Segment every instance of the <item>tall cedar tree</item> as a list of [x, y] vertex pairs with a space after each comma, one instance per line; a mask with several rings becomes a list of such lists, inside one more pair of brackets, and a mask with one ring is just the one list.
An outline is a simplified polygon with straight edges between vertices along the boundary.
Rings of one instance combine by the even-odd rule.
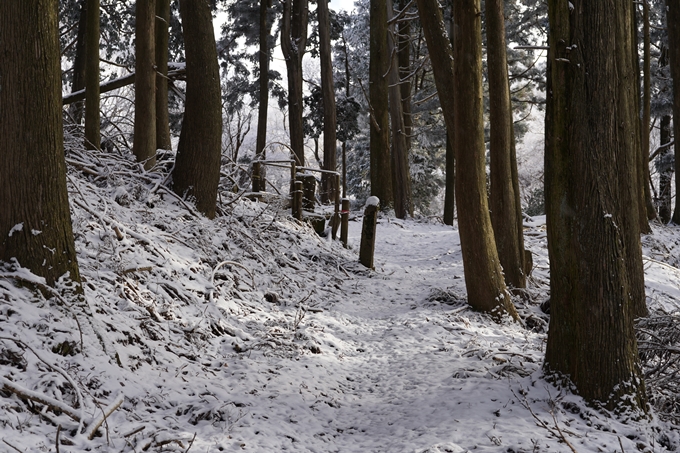
[[87, 0], [86, 43], [86, 89], [85, 112], [85, 145], [86, 149], [99, 149], [101, 141], [100, 128], [100, 103], [99, 50], [100, 28], [100, 4], [99, 0]]
[[396, 217], [403, 219], [408, 215], [413, 215], [413, 206], [411, 192], [411, 186], [408, 145], [406, 127], [404, 120], [403, 102], [400, 81], [400, 72], [398, 56], [398, 40], [396, 26], [392, 23], [393, 15], [393, 0], [387, 0], [387, 15], [389, 24], [388, 31], [388, 51], [391, 59], [387, 78], [389, 86], [389, 106], [391, 125], [391, 147], [394, 208]]
[[307, 40], [308, 10], [308, 0], [285, 0], [283, 14], [281, 30], [281, 47], [286, 62], [288, 81], [288, 105], [289, 127], [291, 146], [298, 166], [304, 166], [305, 162], [304, 150], [303, 93], [303, 73], [302, 62], [305, 51]]
[[551, 311], [545, 365], [546, 369], [568, 376], [585, 400], [601, 402], [611, 409], [626, 399], [631, 407], [645, 409], [645, 393], [637, 356], [637, 345], [633, 327], [634, 318], [646, 312], [638, 214], [640, 200], [637, 181], [638, 125], [637, 53], [631, 26], [634, 19], [633, 3], [623, 0], [608, 3], [583, 0], [572, 0], [573, 9], [564, 0], [549, 0], [550, 25], [546, 125], [545, 174], [547, 225], [551, 282]]
[[53, 285], [58, 278], [68, 272], [73, 281], [80, 281], [69, 210], [63, 142], [60, 55], [57, 24], [57, 2], [40, 0], [3, 0], [0, 4], [0, 127], [0, 206], [0, 260], [8, 262], [14, 259], [37, 275], [44, 277], [48, 285]]
[[[320, 55], [321, 84], [323, 104], [323, 132], [324, 136], [323, 153], [323, 169], [330, 171], [336, 171], [337, 163], [337, 140], [336, 135], [337, 125], [335, 91], [333, 73], [330, 31], [331, 26], [328, 0], [318, 0], [319, 41]], [[335, 200], [337, 190], [335, 177], [328, 173], [322, 173], [322, 201], [326, 203]]]
[[[454, 130], [449, 128], [447, 124], [446, 152], [445, 159], [445, 180], [444, 207], [443, 220], [446, 225], [453, 225], [455, 214], [455, 150], [453, 144]], [[453, 39], [453, 26], [454, 28], [453, 12], [450, 13], [448, 27], [450, 41], [452, 48], [454, 44]]]
[[135, 110], [133, 150], [138, 162], [145, 162], [144, 169], [150, 169], [155, 165], [156, 155], [156, 93], [155, 82], [156, 78], [155, 63], [155, 19], [156, 15], [155, 0], [137, 0], [136, 7], [135, 37], [136, 41], [135, 48], [136, 52], [135, 69]]
[[446, 35], [443, 18], [437, 0], [418, 0], [418, 10], [429, 52], [436, 85], [448, 132], [454, 132], [450, 138], [454, 142], [458, 172], [456, 178], [456, 198], [459, 215], [459, 227], [468, 300], [472, 308], [493, 314], [498, 318], [507, 313], [515, 319], [519, 319], [506, 288], [495, 244], [487, 202], [485, 170], [485, 151], [482, 113], [480, 4], [478, 0], [454, 3], [455, 37], [455, 68], [450, 40]]
[[390, 150], [390, 139], [388, 101], [388, 81], [386, 77], [390, 64], [390, 56], [387, 45], [387, 9], [386, 0], [370, 0], [370, 40], [369, 87], [370, 131], [370, 172], [371, 194], [379, 198], [381, 207], [386, 209], [393, 206], [393, 189]]
[[169, 113], [168, 82], [167, 75], [168, 71], [169, 47], [170, 0], [156, 0], [155, 45], [156, 81], [156, 148], [167, 150], [171, 150], [170, 126]]
[[[258, 118], [256, 138], [256, 154], [257, 158], [262, 159], [266, 158], [265, 150], [267, 138], [268, 104], [269, 106], [269, 64], [271, 56], [269, 46], [269, 38], [272, 24], [268, 20], [269, 16], [268, 12], [272, 5], [272, 0], [260, 0], [259, 15], [259, 51], [258, 55], [259, 73], [259, 97]], [[261, 174], [254, 174], [253, 179], [261, 185], [255, 189], [262, 190], [266, 190], [265, 184], [262, 184], [264, 175], [264, 166], [253, 167], [253, 171], [259, 171]]]
[[210, 5], [207, 0], [180, 0], [180, 12], [183, 28], [186, 59], [186, 76], [187, 82], [185, 112], [177, 152], [175, 168], [172, 173], [174, 191], [180, 195], [195, 198], [197, 209], [207, 217], [212, 219], [215, 215], [217, 194], [220, 173], [222, 121], [221, 110], [221, 92], [218, 60]]
[[490, 127], [490, 197], [491, 219], [500, 261], [504, 272], [506, 284], [514, 288], [526, 288], [526, 276], [524, 270], [524, 250], [523, 227], [516, 156], [513, 118], [508, 75], [503, 0], [485, 0], [488, 76]]
[[680, 138], [680, 5], [677, 0], [666, 0], [667, 12], [667, 25], [669, 45], [668, 47], [669, 61], [673, 83], [673, 117], [675, 144], [674, 146], [676, 158], [675, 159], [675, 179], [676, 185], [675, 208], [672, 221], [676, 224], [680, 224], [680, 188], [680, 153], [678, 153]]

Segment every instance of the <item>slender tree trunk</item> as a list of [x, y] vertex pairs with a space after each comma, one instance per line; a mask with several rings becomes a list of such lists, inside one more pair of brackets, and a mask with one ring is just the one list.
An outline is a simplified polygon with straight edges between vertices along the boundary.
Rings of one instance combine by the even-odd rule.
[[[666, 147], [658, 156], [656, 161], [659, 174], [659, 218], [662, 223], [666, 224], [671, 220], [672, 212], [672, 183], [674, 168], [670, 158], [671, 156], [669, 147]], [[671, 141], [671, 116], [664, 115], [660, 122], [660, 142], [661, 146]]]
[[[411, 146], [411, 138], [413, 126], [411, 98], [411, 51], [411, 21], [407, 20], [398, 22], [398, 29], [397, 33], [398, 39], [398, 59], [400, 79], [400, 84], [402, 104], [404, 131], [406, 142], [406, 147], [410, 152]], [[398, 8], [402, 9], [408, 6], [407, 0], [398, 0]]]
[[667, 12], [667, 25], [669, 45], [668, 47], [669, 61], [673, 83], [673, 117], [675, 144], [674, 146], [675, 154], [675, 184], [676, 190], [674, 214], [672, 219], [675, 224], [680, 224], [680, 154], [676, 151], [680, 148], [678, 145], [680, 138], [680, 6], [677, 1], [670, 0], [666, 0]]
[[156, 92], [155, 85], [156, 73], [154, 68], [155, 54], [155, 0], [136, 0], [136, 27], [135, 100], [135, 116], [133, 150], [138, 162], [145, 162], [144, 166], [147, 170], [155, 166], [156, 146]]
[[[260, 0], [259, 19], [259, 53], [258, 57], [259, 71], [259, 95], [258, 118], [256, 138], [256, 159], [266, 159], [266, 152], [268, 111], [269, 97], [269, 67], [270, 59], [269, 38], [271, 29], [271, 25], [268, 20], [269, 9], [271, 8], [271, 0]], [[259, 182], [259, 190], [266, 190], [264, 182], [265, 172], [265, 166], [261, 165], [257, 167], [258, 174], [254, 174], [253, 178]]]
[[481, 59], [481, 26], [479, 1], [454, 2], [455, 36], [455, 68], [453, 62], [451, 45], [445, 31], [443, 18], [437, 0], [418, 0], [418, 9], [429, 52], [436, 85], [448, 131], [455, 131], [451, 140], [455, 140], [456, 160], [458, 170], [456, 180], [456, 198], [459, 215], [458, 220], [468, 300], [471, 306], [478, 310], [491, 313], [498, 317], [506, 314], [519, 319], [506, 288], [494, 240], [487, 200], [485, 177], [485, 152], [482, 112]]
[[[394, 208], [396, 217], [403, 219], [408, 215], [413, 215], [413, 206], [411, 194], [411, 185], [406, 128], [404, 122], [403, 102], [400, 81], [400, 71], [398, 57], [398, 41], [396, 35], [396, 28], [393, 23], [388, 29], [388, 50], [391, 60], [388, 77], [389, 91], [389, 105], [391, 124], [391, 146]], [[388, 22], [393, 18], [393, 7], [392, 0], [386, 0]]]
[[[335, 172], [337, 165], [337, 144], [336, 131], [337, 127], [335, 91], [333, 76], [333, 70], [330, 33], [330, 17], [327, 0], [318, 0], [319, 39], [321, 67], [321, 83], [323, 104], [324, 148], [323, 169]], [[321, 199], [324, 203], [335, 200], [336, 194], [335, 176], [327, 173], [322, 173], [321, 184], [322, 184]]]
[[[86, 66], [85, 68], [86, 57], [85, 53], [86, 46], [87, 8], [87, 4], [88, 0], [81, 0], [80, 5], [81, 9], [80, 12], [76, 42], [76, 52], [73, 67], [73, 74], [71, 92], [76, 92], [85, 89]], [[80, 124], [83, 116], [84, 102], [75, 102], [69, 108], [69, 114], [75, 124]]]
[[87, 15], [86, 48], [86, 89], [85, 112], [85, 145], [86, 149], [100, 149], [101, 142], [100, 133], [100, 91], [99, 68], [100, 12], [100, 5], [99, 0], [88, 0]]
[[58, 278], [68, 272], [72, 281], [80, 281], [69, 208], [63, 142], [61, 88], [60, 51], [58, 37], [58, 10], [56, 1], [24, 0], [3, 0], [0, 5], [0, 70], [0, 181], [0, 261], [10, 262], [15, 259], [18, 264], [45, 278], [48, 285], [53, 285]]
[[156, 0], [155, 43], [156, 80], [156, 148], [161, 149], [168, 150], [172, 149], [170, 132], [168, 86], [169, 34], [170, 10], [170, 0]]
[[637, 175], [639, 130], [636, 48], [631, 31], [633, 3], [623, 0], [608, 3], [575, 0], [572, 11], [566, 1], [549, 0], [550, 43], [547, 90], [545, 175], [547, 220], [551, 283], [551, 312], [545, 365], [547, 369], [569, 377], [585, 400], [601, 402], [612, 409], [621, 402], [645, 410], [645, 393], [637, 357], [637, 347], [633, 324], [645, 302], [638, 215], [640, 201]]
[[387, 13], [386, 0], [370, 0], [370, 50], [369, 81], [370, 137], [370, 168], [371, 194], [380, 198], [380, 205], [382, 209], [388, 209], [393, 206], [393, 189], [390, 150], [390, 139], [388, 101], [388, 81], [386, 77], [390, 63], [390, 56], [387, 46]]
[[[446, 156], [446, 161], [445, 190], [444, 207], [443, 220], [446, 225], [453, 225], [455, 216], [455, 165], [454, 130], [449, 128], [447, 123]], [[454, 27], [453, 12], [452, 10], [449, 19], [448, 29], [450, 42], [452, 49], [454, 44], [454, 36], [453, 31]], [[440, 103], [446, 102], [440, 99]], [[451, 8], [454, 6], [451, 3]]]
[[650, 38], [649, 9], [648, 0], [642, 0], [643, 8], [643, 87], [641, 124], [640, 128], [642, 152], [642, 161], [644, 176], [644, 204], [647, 220], [654, 220], [657, 216], [651, 192], [651, 177], [649, 168], [650, 146], [651, 101], [651, 71]]
[[187, 81], [185, 112], [178, 147], [175, 167], [172, 173], [173, 181], [173, 190], [180, 195], [195, 198], [197, 209], [207, 217], [212, 219], [215, 215], [217, 194], [220, 173], [222, 124], [221, 93], [219, 70], [211, 10], [208, 0], [180, 0], [180, 13], [182, 20], [185, 45]]
[[304, 129], [303, 114], [304, 110], [303, 99], [303, 77], [302, 62], [307, 41], [308, 7], [308, 0], [285, 0], [283, 13], [281, 33], [281, 45], [283, 54], [286, 61], [288, 81], [288, 104], [289, 130], [292, 149], [298, 166], [304, 166], [305, 162], [304, 149]]
[[503, 0], [486, 0], [487, 63], [488, 67], [490, 123], [490, 154], [491, 158], [490, 189], [491, 219], [500, 261], [504, 272], [506, 284], [514, 288], [525, 288], [523, 224], [519, 190], [512, 109], [508, 79]]

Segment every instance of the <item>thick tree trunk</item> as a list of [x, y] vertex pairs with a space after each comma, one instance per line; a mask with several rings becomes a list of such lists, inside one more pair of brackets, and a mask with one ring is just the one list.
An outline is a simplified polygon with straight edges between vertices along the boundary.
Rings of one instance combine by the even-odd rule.
[[172, 173], [174, 191], [180, 195], [195, 198], [197, 209], [207, 217], [212, 219], [215, 215], [217, 194], [219, 180], [221, 157], [222, 114], [221, 107], [221, 92], [218, 61], [210, 6], [207, 0], [180, 0], [180, 12], [182, 20], [186, 54], [187, 82], [185, 112], [178, 147], [175, 167]]
[[667, 0], [667, 25], [669, 45], [668, 49], [669, 53], [669, 61], [673, 83], [673, 117], [675, 144], [674, 146], [675, 154], [675, 185], [676, 189], [675, 204], [675, 208], [672, 221], [676, 224], [680, 224], [680, 153], [676, 152], [680, 148], [678, 145], [680, 138], [680, 6], [677, 1]]
[[[259, 19], [259, 53], [258, 57], [259, 71], [259, 86], [258, 119], [256, 137], [256, 147], [255, 154], [257, 159], [266, 159], [267, 128], [269, 96], [269, 67], [270, 59], [269, 38], [271, 29], [271, 25], [268, 20], [269, 9], [271, 8], [271, 0], [260, 0]], [[254, 173], [257, 167], [257, 173], [253, 175], [253, 180], [258, 181], [259, 190], [267, 190], [264, 183], [265, 171], [265, 166], [261, 165], [253, 168]]]
[[[81, 6], [76, 43], [76, 52], [73, 67], [73, 74], [71, 92], [76, 92], [84, 89], [85, 85], [86, 69], [85, 65], [86, 59], [86, 46], [87, 8], [87, 4], [88, 0], [81, 0], [80, 4]], [[75, 102], [69, 108], [69, 115], [75, 124], [80, 124], [83, 116], [84, 106], [84, 102]]]
[[[659, 153], [656, 160], [659, 174], [659, 218], [662, 223], [666, 224], [671, 220], [672, 212], [672, 183], [674, 168], [670, 160], [671, 157], [669, 147], [667, 147]], [[671, 116], [664, 115], [660, 122], [660, 142], [661, 146], [671, 141]]]
[[551, 282], [551, 314], [545, 364], [547, 369], [569, 377], [586, 401], [600, 401], [612, 409], [622, 402], [643, 410], [645, 406], [644, 386], [639, 370], [633, 321], [643, 310], [645, 299], [638, 216], [640, 199], [637, 175], [639, 132], [635, 42], [631, 30], [633, 4], [625, 0], [617, 0], [610, 4], [580, 0], [573, 1], [573, 12], [564, 0], [549, 0], [550, 44], [547, 97], [545, 174], [547, 219]]
[[286, 62], [288, 81], [288, 111], [291, 146], [298, 166], [305, 166], [304, 145], [304, 128], [303, 115], [304, 111], [303, 98], [303, 75], [302, 62], [307, 40], [308, 0], [285, 0], [283, 13], [281, 33], [281, 47]]
[[488, 68], [490, 125], [490, 155], [491, 159], [490, 178], [490, 197], [491, 219], [500, 261], [504, 272], [506, 284], [514, 288], [525, 288], [523, 224], [518, 179], [512, 109], [508, 79], [503, 0], [486, 0], [487, 63]]
[[386, 76], [390, 63], [390, 57], [387, 45], [387, 13], [386, 0], [370, 0], [370, 50], [369, 81], [370, 139], [370, 168], [371, 194], [379, 198], [382, 209], [388, 209], [393, 206], [393, 191], [390, 149], [390, 139], [388, 101], [388, 82]]
[[[323, 123], [324, 129], [323, 156], [323, 169], [335, 172], [337, 165], [337, 145], [336, 130], [337, 126], [335, 93], [330, 34], [330, 17], [327, 0], [318, 0], [318, 9], [321, 82], [323, 105]], [[338, 188], [334, 187], [336, 179], [334, 175], [322, 172], [321, 183], [321, 200], [325, 203], [335, 200]]]
[[429, 52], [436, 85], [448, 131], [455, 131], [450, 138], [455, 141], [457, 171], [456, 182], [456, 198], [459, 215], [458, 219], [468, 300], [471, 306], [478, 310], [491, 313], [498, 317], [507, 314], [518, 320], [517, 313], [506, 288], [495, 244], [488, 207], [485, 179], [485, 151], [482, 114], [481, 59], [481, 37], [480, 4], [478, 0], [454, 3], [455, 33], [455, 69], [453, 63], [451, 45], [445, 31], [443, 19], [437, 0], [418, 0], [418, 9]]
[[85, 113], [85, 145], [86, 149], [99, 149], [101, 144], [100, 125], [100, 93], [99, 60], [100, 18], [100, 4], [99, 0], [88, 0], [87, 15], [86, 46], [86, 90]]
[[45, 278], [48, 285], [53, 285], [58, 278], [68, 272], [73, 281], [80, 282], [69, 209], [63, 143], [60, 56], [57, 23], [57, 2], [33, 0], [4, 0], [0, 4], [0, 90], [0, 207], [0, 261], [9, 262], [16, 259], [20, 265]]
[[154, 66], [155, 58], [155, 0], [136, 0], [136, 48], [135, 77], [135, 114], [133, 150], [138, 162], [145, 162], [144, 169], [150, 169], [155, 165], [156, 147], [156, 109], [155, 98], [156, 93], [155, 84], [156, 74]]
[[[398, 57], [398, 42], [396, 38], [396, 28], [393, 23], [388, 29], [388, 50], [391, 60], [388, 77], [389, 91], [389, 105], [391, 124], [391, 144], [392, 166], [394, 209], [397, 218], [404, 219], [408, 215], [413, 215], [413, 206], [411, 192], [410, 170], [408, 153], [409, 153], [404, 117], [402, 95], [400, 80], [400, 71]], [[392, 0], [387, 0], [388, 22], [393, 18], [393, 7]]]
[[156, 148], [161, 149], [168, 150], [172, 149], [170, 133], [169, 118], [168, 78], [169, 40], [170, 0], [156, 0], [155, 44], [156, 80]]

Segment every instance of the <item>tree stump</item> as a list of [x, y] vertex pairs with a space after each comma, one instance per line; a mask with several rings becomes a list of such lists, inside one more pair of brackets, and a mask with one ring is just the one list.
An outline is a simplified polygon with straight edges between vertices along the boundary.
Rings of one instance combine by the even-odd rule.
[[344, 247], [347, 248], [348, 236], [348, 225], [350, 205], [350, 200], [347, 198], [342, 198], [342, 209], [340, 214], [341, 218], [341, 226], [340, 239]]
[[376, 232], [377, 217], [379, 206], [379, 199], [373, 195], [367, 201], [363, 220], [362, 231], [359, 260], [361, 264], [368, 268], [373, 269], [374, 265], [375, 234]]

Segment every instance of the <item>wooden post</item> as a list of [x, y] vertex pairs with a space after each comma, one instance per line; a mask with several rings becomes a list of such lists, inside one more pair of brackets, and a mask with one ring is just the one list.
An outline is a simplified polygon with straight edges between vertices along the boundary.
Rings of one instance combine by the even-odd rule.
[[291, 161], [291, 174], [290, 187], [291, 197], [292, 199], [295, 189], [295, 184], [297, 172], [295, 161]]
[[303, 184], [302, 181], [295, 180], [294, 185], [294, 189], [292, 199], [292, 214], [294, 218], [298, 220], [302, 220], [302, 213], [303, 209], [302, 204]]
[[315, 202], [316, 184], [316, 178], [311, 174], [302, 174], [301, 177], [303, 184], [303, 209], [310, 211], [314, 211]]
[[341, 223], [341, 228], [340, 239], [344, 247], [347, 248], [348, 236], [348, 225], [350, 205], [350, 200], [347, 198], [342, 198]]
[[261, 179], [261, 163], [258, 161], [254, 161], [252, 167], [252, 192], [260, 192], [263, 188], [260, 183]]
[[359, 259], [360, 263], [366, 267], [372, 269], [374, 268], [374, 260], [375, 238], [377, 219], [379, 204], [379, 199], [372, 195], [367, 201], [363, 220]]
[[334, 241], [337, 237], [337, 232], [340, 225], [340, 217], [339, 213], [340, 207], [340, 192], [339, 188], [340, 184], [340, 175], [336, 174], [334, 177], [335, 193], [335, 205], [334, 214], [332, 222], [332, 238]]

